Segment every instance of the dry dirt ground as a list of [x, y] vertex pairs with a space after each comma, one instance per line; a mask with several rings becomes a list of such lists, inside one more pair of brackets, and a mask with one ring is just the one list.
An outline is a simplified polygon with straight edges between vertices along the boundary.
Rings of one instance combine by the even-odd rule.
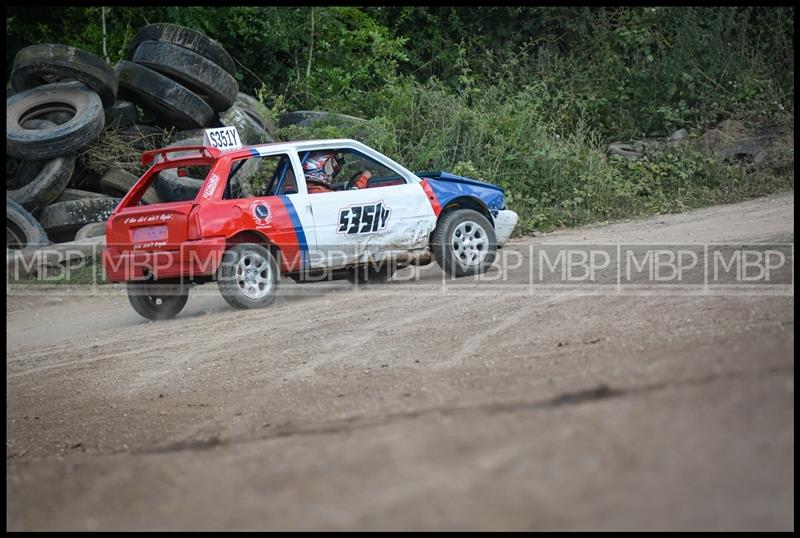
[[211, 284], [193, 291], [186, 309], [174, 320], [148, 323], [136, 315], [119, 287], [107, 286], [81, 296], [65, 293], [30, 296], [9, 290], [7, 312], [7, 528], [11, 530], [298, 529], [622, 529], [794, 529], [794, 293], [601, 292], [529, 286], [531, 246], [566, 243], [794, 243], [792, 193], [739, 204], [514, 240], [505, 250], [522, 252], [523, 263], [498, 280], [444, 282], [437, 267], [424, 269], [419, 280], [362, 289], [346, 283], [282, 284], [287, 295], [270, 308], [251, 312], [230, 309]]

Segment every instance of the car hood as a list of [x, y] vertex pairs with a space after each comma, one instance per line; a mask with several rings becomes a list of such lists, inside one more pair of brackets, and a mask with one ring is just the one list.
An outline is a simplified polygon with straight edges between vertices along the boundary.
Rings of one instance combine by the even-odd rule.
[[415, 175], [421, 178], [426, 178], [449, 182], [460, 183], [493, 189], [504, 193], [504, 189], [502, 187], [489, 183], [478, 180], [457, 175], [442, 171], [436, 172], [426, 172], [415, 172]]
[[505, 207], [504, 191], [502, 187], [474, 179], [456, 175], [446, 172], [415, 172], [418, 177], [431, 180], [431, 186], [443, 207], [452, 199], [464, 195], [477, 198], [483, 202], [489, 210], [494, 211], [500, 210]]

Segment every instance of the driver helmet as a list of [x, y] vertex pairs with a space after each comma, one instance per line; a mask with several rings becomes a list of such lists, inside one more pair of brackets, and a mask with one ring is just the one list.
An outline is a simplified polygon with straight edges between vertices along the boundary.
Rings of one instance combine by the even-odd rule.
[[309, 154], [303, 163], [303, 169], [307, 180], [330, 186], [334, 176], [341, 170], [341, 165], [334, 152], [321, 151], [319, 152], [313, 152]]

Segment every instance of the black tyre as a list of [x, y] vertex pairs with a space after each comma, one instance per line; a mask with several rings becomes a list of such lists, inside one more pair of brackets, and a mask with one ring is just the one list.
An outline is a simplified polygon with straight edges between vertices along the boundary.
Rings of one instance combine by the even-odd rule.
[[256, 98], [240, 91], [237, 95], [234, 105], [238, 107], [242, 110], [255, 121], [274, 139], [277, 132], [277, 126], [269, 109]]
[[107, 222], [103, 221], [104, 222], [91, 223], [86, 225], [82, 227], [76, 232], [75, 237], [75, 241], [78, 241], [94, 237], [104, 236], [106, 232], [106, 228]]
[[[12, 169], [11, 174], [8, 174], [9, 169], [7, 168], [7, 190], [12, 190], [21, 189], [30, 184], [35, 180], [39, 179], [46, 165], [50, 161], [26, 160], [12, 159], [15, 165]], [[46, 120], [36, 120], [27, 120], [23, 127], [27, 129], [37, 129], [50, 128], [54, 126], [54, 122]]]
[[85, 191], [100, 192], [100, 181], [102, 174], [94, 170], [87, 167], [80, 158], [77, 158], [75, 166], [75, 170], [69, 183], [69, 187]]
[[7, 200], [7, 248], [17, 250], [34, 250], [49, 245], [50, 242], [45, 231], [38, 221], [26, 210], [22, 206], [11, 200]]
[[364, 119], [352, 116], [342, 114], [318, 111], [296, 111], [294, 112], [284, 113], [279, 120], [279, 127], [286, 127], [292, 125], [296, 125], [302, 127], [317, 125], [355, 125], [366, 122]]
[[718, 154], [718, 160], [723, 163], [730, 164], [740, 164], [748, 167], [760, 164], [767, 157], [767, 153], [761, 145], [749, 143], [741, 143], [723, 148]]
[[[115, 197], [123, 198], [140, 178], [130, 173], [120, 169], [114, 169], [112, 168], [105, 173], [100, 181], [101, 191], [105, 194]], [[162, 201], [152, 185], [145, 192], [141, 199], [141, 202], [148, 205], [162, 203]]]
[[468, 209], [456, 209], [441, 215], [431, 238], [431, 249], [434, 257], [445, 273], [452, 277], [458, 277], [478, 274], [487, 271], [494, 261], [496, 254], [496, 240], [493, 226], [485, 216], [476, 211]]
[[[72, 154], [97, 140], [104, 127], [104, 114], [101, 101], [97, 94], [80, 83], [54, 83], [23, 91], [14, 95], [7, 99], [7, 154], [24, 159], [37, 160], [49, 159]], [[43, 129], [31, 129], [23, 127], [27, 121], [39, 118], [51, 112], [64, 112], [74, 112], [73, 118], [63, 124]]]
[[[14, 188], [7, 189], [7, 196], [21, 205], [30, 212], [35, 214], [42, 208], [54, 201], [66, 187], [73, 173], [75, 165], [74, 155], [45, 161], [19, 161], [16, 171]], [[54, 126], [53, 122], [45, 120], [28, 120], [25, 124], [25, 128], [32, 129], [50, 128]]]
[[28, 184], [36, 178], [39, 174], [45, 161], [16, 160], [16, 168], [12, 176], [7, 176], [7, 190], [20, 188]]
[[274, 142], [272, 137], [261, 125], [242, 109], [237, 106], [234, 106], [229, 109], [219, 114], [219, 121], [224, 126], [235, 126], [244, 145], [253, 145]]
[[118, 86], [117, 77], [112, 66], [99, 57], [80, 49], [58, 44], [38, 44], [26, 47], [19, 51], [14, 60], [11, 75], [11, 85], [17, 92], [45, 84], [66, 79], [79, 81], [98, 94], [105, 108], [114, 104]]
[[187, 287], [180, 284], [149, 282], [127, 282], [127, 288], [128, 298], [135, 311], [146, 319], [155, 320], [169, 319], [175, 317], [185, 306], [188, 300], [189, 291]]
[[106, 221], [118, 203], [119, 198], [89, 198], [87, 199], [52, 204], [43, 209], [39, 217], [39, 221], [50, 239], [55, 242], [72, 241], [78, 229], [90, 223]]
[[67, 188], [62, 193], [53, 203], [57, 203], [70, 201], [81, 200], [89, 198], [112, 198], [105, 194], [89, 191], [77, 189]]
[[[43, 120], [48, 120], [58, 125], [64, 124], [70, 120], [75, 115], [70, 112], [52, 112], [43, 116]], [[27, 127], [34, 120], [29, 120], [23, 127]]]
[[608, 148], [606, 154], [609, 157], [616, 155], [620, 156], [626, 159], [639, 159], [643, 157], [644, 153], [644, 146], [641, 144], [637, 144], [633, 145], [631, 144], [613, 143]]
[[213, 121], [214, 112], [205, 101], [188, 89], [168, 77], [141, 65], [127, 61], [120, 61], [117, 65], [116, 70], [119, 78], [120, 96], [137, 104], [155, 116], [158, 121], [162, 123], [188, 129], [206, 127]]
[[66, 188], [72, 176], [75, 165], [75, 156], [65, 157], [67, 156], [45, 161], [28, 161], [36, 164], [39, 172], [26, 184], [17, 189], [7, 191], [8, 198], [18, 203], [32, 213], [36, 213], [57, 199]]
[[280, 279], [278, 263], [273, 254], [266, 247], [253, 243], [245, 243], [232, 246], [225, 251], [222, 262], [217, 271], [217, 277], [219, 290], [225, 300], [234, 307], [244, 309], [264, 307], [274, 302]]
[[135, 104], [131, 102], [123, 100], [118, 100], [110, 107], [105, 110], [105, 124], [107, 128], [119, 129], [132, 126], [136, 124], [138, 117], [138, 112]]
[[132, 59], [140, 43], [147, 41], [161, 41], [175, 44], [192, 51], [219, 66], [232, 76], [237, 73], [233, 59], [218, 42], [195, 30], [177, 25], [166, 23], [155, 23], [143, 27], [136, 33], [129, 48], [128, 59]]
[[[194, 199], [196, 196], [206, 177], [179, 177], [176, 168], [162, 170], [154, 181], [154, 188], [160, 199], [165, 202], [182, 201]], [[178, 140], [165, 147], [173, 147], [202, 145], [202, 138], [193, 138], [185, 139], [178, 137]], [[174, 155], [179, 156], [180, 152]]]
[[214, 111], [226, 110], [232, 106], [238, 92], [238, 83], [230, 74], [216, 64], [204, 58], [195, 52], [171, 43], [155, 41], [145, 41], [140, 43], [133, 56], [131, 61], [168, 76], [204, 99]]

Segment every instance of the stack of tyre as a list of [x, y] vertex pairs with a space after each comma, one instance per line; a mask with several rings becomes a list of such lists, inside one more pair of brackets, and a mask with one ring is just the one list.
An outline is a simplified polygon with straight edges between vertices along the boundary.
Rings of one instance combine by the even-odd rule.
[[[77, 48], [55, 44], [34, 45], [21, 50], [14, 59], [7, 101], [7, 247], [14, 249], [35, 249], [53, 242], [63, 242], [104, 234], [103, 221], [138, 178], [114, 165], [103, 171], [88, 171], [76, 156], [96, 143], [105, 129], [130, 140], [138, 152], [162, 145], [167, 131], [173, 133], [170, 145], [188, 145], [201, 142], [203, 128], [235, 125], [246, 145], [273, 141], [276, 128], [269, 112], [256, 98], [239, 92], [234, 61], [218, 42], [192, 29], [160, 22], [141, 28], [134, 37], [126, 59], [113, 67], [99, 57]], [[187, 190], [196, 192], [201, 180], [161, 174], [141, 202], [156, 203], [185, 199]], [[9, 163], [16, 173], [8, 174]]]
[[[173, 127], [180, 130], [168, 146], [201, 145], [204, 127], [236, 126], [243, 143], [250, 145], [273, 141], [276, 129], [268, 110], [254, 97], [239, 92], [234, 61], [225, 49], [216, 41], [192, 29], [165, 23], [156, 23], [141, 28], [134, 37], [128, 52], [128, 59], [117, 63], [116, 70], [120, 86], [120, 95], [138, 105], [155, 120], [156, 125]], [[184, 200], [196, 193], [203, 181], [201, 177], [178, 177], [173, 169], [160, 173], [154, 184], [156, 194], [165, 201]]]
[[114, 117], [120, 109], [116, 103], [118, 80], [113, 68], [101, 58], [76, 48], [54, 44], [41, 44], [27, 47], [16, 55], [12, 68], [7, 100], [7, 153], [17, 171], [7, 179], [7, 247], [15, 249], [34, 249], [53, 242], [70, 241], [84, 225], [105, 220], [113, 209], [117, 200], [103, 194], [67, 188], [82, 172], [76, 162], [76, 154], [97, 140], [106, 126], [106, 119]]
[[121, 95], [137, 104], [157, 118], [157, 124], [171, 126], [188, 131], [213, 126], [236, 126], [245, 144], [265, 143], [273, 140], [275, 128], [270, 121], [268, 112], [256, 99], [239, 93], [234, 61], [225, 49], [216, 41], [194, 30], [172, 24], [158, 23], [142, 27], [135, 36], [128, 52], [128, 60], [119, 62], [116, 67]]

